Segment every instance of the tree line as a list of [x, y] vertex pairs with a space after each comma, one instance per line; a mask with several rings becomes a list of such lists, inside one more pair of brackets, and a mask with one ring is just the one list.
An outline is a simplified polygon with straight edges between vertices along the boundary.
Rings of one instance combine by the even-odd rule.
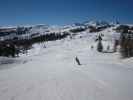
[[133, 57], [133, 33], [121, 33], [120, 40], [120, 52], [123, 58], [132, 57]]
[[53, 33], [41, 35], [33, 38], [27, 39], [14, 39], [2, 41], [0, 43], [0, 56], [11, 57], [15, 57], [19, 56], [19, 53], [26, 53], [27, 51], [27, 50], [31, 49], [33, 44], [38, 43], [47, 42], [45, 41], [50, 41], [59, 40], [64, 38], [68, 36], [70, 34], [66, 32], [62, 32], [64, 33]]

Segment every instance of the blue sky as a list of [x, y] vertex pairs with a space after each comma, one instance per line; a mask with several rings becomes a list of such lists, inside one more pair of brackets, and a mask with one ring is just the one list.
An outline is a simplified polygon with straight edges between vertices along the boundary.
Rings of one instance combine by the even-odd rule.
[[100, 20], [115, 21], [116, 19], [123, 23], [133, 23], [133, 15], [132, 11], [133, 9], [133, 5], [132, 7], [133, 1], [131, 0], [0, 0], [0, 26], [5, 25], [16, 25], [35, 24], [45, 24], [60, 25], [72, 23], [76, 22], [80, 22], [88, 20]]

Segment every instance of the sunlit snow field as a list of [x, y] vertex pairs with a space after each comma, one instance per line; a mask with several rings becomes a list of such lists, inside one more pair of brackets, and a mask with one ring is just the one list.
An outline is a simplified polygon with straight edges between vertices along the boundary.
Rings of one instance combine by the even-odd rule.
[[[95, 34], [82, 33], [78, 35], [72, 39], [68, 38], [51, 42], [47, 42], [43, 44], [35, 44], [33, 49], [29, 50], [28, 55], [22, 55], [18, 58], [5, 58], [1, 57], [0, 70], [0, 100], [133, 100], [133, 68], [132, 64], [133, 64], [132, 58], [124, 60], [125, 59], [120, 59], [120, 56], [118, 52], [114, 53], [100, 53], [96, 51], [96, 43], [94, 42], [94, 38]], [[80, 59], [81, 66], [77, 65], [75, 58], [76, 56]], [[103, 45], [110, 44], [111, 46], [111, 40], [106, 39], [110, 41], [104, 41]], [[105, 40], [107, 37], [111, 39], [110, 35], [105, 34]], [[45, 44], [46, 48], [42, 48]], [[91, 48], [92, 44], [94, 47], [93, 49]]]

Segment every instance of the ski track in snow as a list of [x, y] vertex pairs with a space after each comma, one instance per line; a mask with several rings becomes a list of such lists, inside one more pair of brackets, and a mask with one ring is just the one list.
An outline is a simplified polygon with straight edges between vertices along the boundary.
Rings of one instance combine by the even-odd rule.
[[[6, 67], [7, 69], [0, 70], [0, 100], [133, 100], [133, 71], [132, 64], [131, 60], [127, 61], [120, 60], [117, 54], [102, 54], [90, 49], [91, 43], [87, 37], [79, 38], [71, 40], [61, 40], [53, 42], [46, 43], [47, 48], [42, 49], [38, 49], [39, 51], [32, 55], [26, 57], [26, 56], [18, 58], [18, 63], [6, 65], [0, 65], [1, 68]], [[75, 60], [76, 55], [78, 57], [82, 65], [78, 66]], [[13, 67], [8, 68], [9, 65]], [[33, 49], [32, 53], [35, 51]]]

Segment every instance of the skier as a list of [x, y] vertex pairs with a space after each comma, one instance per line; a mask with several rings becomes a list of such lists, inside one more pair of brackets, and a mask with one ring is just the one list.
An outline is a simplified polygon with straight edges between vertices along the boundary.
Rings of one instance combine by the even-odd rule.
[[94, 46], [92, 44], [91, 49], [92, 50], [93, 50]]
[[81, 64], [77, 56], [76, 57], [75, 59], [78, 65], [82, 65]]

